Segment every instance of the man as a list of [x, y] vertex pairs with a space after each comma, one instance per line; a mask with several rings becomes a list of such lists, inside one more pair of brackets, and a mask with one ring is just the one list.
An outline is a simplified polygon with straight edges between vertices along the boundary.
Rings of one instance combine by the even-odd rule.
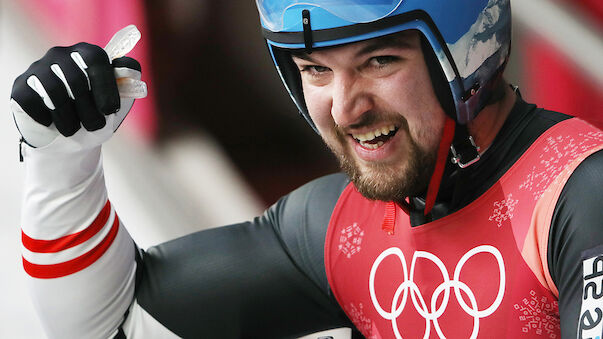
[[301, 3], [295, 1], [257, 0], [268, 48], [277, 68], [300, 112], [339, 158], [346, 175], [336, 174], [315, 180], [279, 200], [260, 217], [246, 223], [200, 232], [138, 252], [106, 196], [99, 146], [112, 135], [132, 104], [118, 101], [112, 67], [139, 77], [139, 66], [131, 59], [115, 59], [111, 65], [100, 48], [85, 44], [52, 50], [15, 81], [12, 96], [13, 115], [26, 144], [23, 151], [27, 174], [23, 219], [24, 268], [31, 277], [31, 291], [49, 336], [54, 337], [236, 337], [294, 337], [329, 328], [352, 327], [357, 335], [373, 338], [436, 338], [595, 337], [601, 334], [603, 314], [603, 227], [599, 198], [603, 193], [603, 132], [581, 121], [528, 104], [501, 77], [510, 49], [510, 5], [508, 0], [454, 1], [407, 0], [396, 2], [314, 0]]

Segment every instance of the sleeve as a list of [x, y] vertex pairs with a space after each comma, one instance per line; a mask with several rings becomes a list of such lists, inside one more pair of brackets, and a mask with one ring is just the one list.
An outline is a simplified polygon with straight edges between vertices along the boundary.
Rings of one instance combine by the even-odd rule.
[[324, 271], [323, 252], [324, 240], [331, 212], [347, 180], [341, 175], [322, 178], [299, 189], [280, 200], [261, 216], [249, 222], [199, 232], [153, 247], [137, 256], [136, 246], [121, 223], [106, 194], [100, 147], [64, 152], [59, 144], [46, 147], [34, 149], [26, 146], [24, 152], [26, 176], [22, 221], [23, 239], [23, 261], [35, 306], [49, 338], [169, 338], [173, 337], [258, 338], [296, 337], [321, 330], [342, 327], [353, 327], [330, 294]]
[[[104, 180], [100, 146], [66, 152], [59, 141], [42, 148], [24, 147], [25, 176], [24, 195], [22, 207], [22, 258], [33, 302], [48, 338], [107, 338], [115, 336], [134, 295], [136, 266], [135, 257], [135, 245], [121, 223], [112, 205], [108, 200]], [[62, 139], [66, 144], [73, 141]]]
[[282, 198], [261, 216], [249, 222], [198, 232], [151, 248], [144, 254], [141, 283], [137, 286], [136, 301], [147, 314], [179, 336], [187, 338], [199, 337], [216, 338], [293, 338], [321, 330], [340, 327], [353, 327], [330, 294], [324, 268], [324, 241], [330, 216], [339, 195], [347, 183], [344, 175], [333, 175], [312, 182]]
[[553, 215], [549, 237], [548, 256], [547, 260], [552, 278], [559, 291], [559, 306], [562, 338], [590, 338], [601, 337], [603, 328], [603, 204], [603, 151], [598, 151], [584, 160], [570, 176], [559, 197]]

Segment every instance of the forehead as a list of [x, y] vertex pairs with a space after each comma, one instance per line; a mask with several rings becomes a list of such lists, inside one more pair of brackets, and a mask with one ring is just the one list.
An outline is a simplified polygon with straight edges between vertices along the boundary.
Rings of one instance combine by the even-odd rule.
[[419, 48], [420, 34], [417, 30], [408, 30], [393, 34], [343, 45], [335, 47], [330, 47], [318, 49], [309, 54], [304, 50], [292, 51], [291, 54], [294, 59], [301, 59], [310, 61], [314, 61], [313, 55], [330, 54], [336, 53], [337, 54], [351, 53], [361, 55], [384, 49], [393, 48], [399, 48], [410, 49]]

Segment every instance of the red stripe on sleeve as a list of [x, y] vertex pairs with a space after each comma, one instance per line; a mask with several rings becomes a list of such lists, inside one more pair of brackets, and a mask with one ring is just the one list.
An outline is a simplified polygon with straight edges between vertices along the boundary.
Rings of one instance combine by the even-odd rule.
[[23, 257], [23, 265], [25, 270], [31, 277], [43, 279], [47, 279], [63, 277], [77, 272], [89, 266], [102, 256], [111, 245], [117, 235], [119, 227], [119, 220], [116, 214], [112, 228], [105, 238], [96, 246], [85, 254], [73, 259], [62, 263], [49, 265], [40, 265], [31, 263]]
[[111, 209], [110, 203], [108, 200], [105, 205], [93, 222], [85, 229], [79, 232], [61, 237], [53, 240], [42, 240], [34, 239], [28, 236], [22, 231], [22, 242], [25, 248], [33, 252], [40, 253], [55, 253], [75, 246], [85, 242], [91, 238], [101, 230], [107, 222], [109, 218]]

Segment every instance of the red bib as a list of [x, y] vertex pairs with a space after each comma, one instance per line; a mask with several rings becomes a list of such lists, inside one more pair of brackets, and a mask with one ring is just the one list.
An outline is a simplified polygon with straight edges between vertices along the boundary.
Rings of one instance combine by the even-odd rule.
[[[550, 276], [547, 264], [548, 233], [555, 204], [564, 184], [577, 166], [589, 155], [603, 148], [603, 132], [577, 119], [570, 119], [556, 125], [543, 134], [507, 172], [504, 176], [485, 193], [465, 208], [441, 219], [421, 226], [411, 227], [408, 216], [395, 204], [364, 199], [352, 184], [346, 188], [338, 201], [330, 222], [325, 245], [325, 263], [330, 286], [338, 302], [363, 335], [368, 338], [560, 338], [557, 290]], [[393, 232], [383, 231], [382, 226], [385, 216], [393, 220]]]

